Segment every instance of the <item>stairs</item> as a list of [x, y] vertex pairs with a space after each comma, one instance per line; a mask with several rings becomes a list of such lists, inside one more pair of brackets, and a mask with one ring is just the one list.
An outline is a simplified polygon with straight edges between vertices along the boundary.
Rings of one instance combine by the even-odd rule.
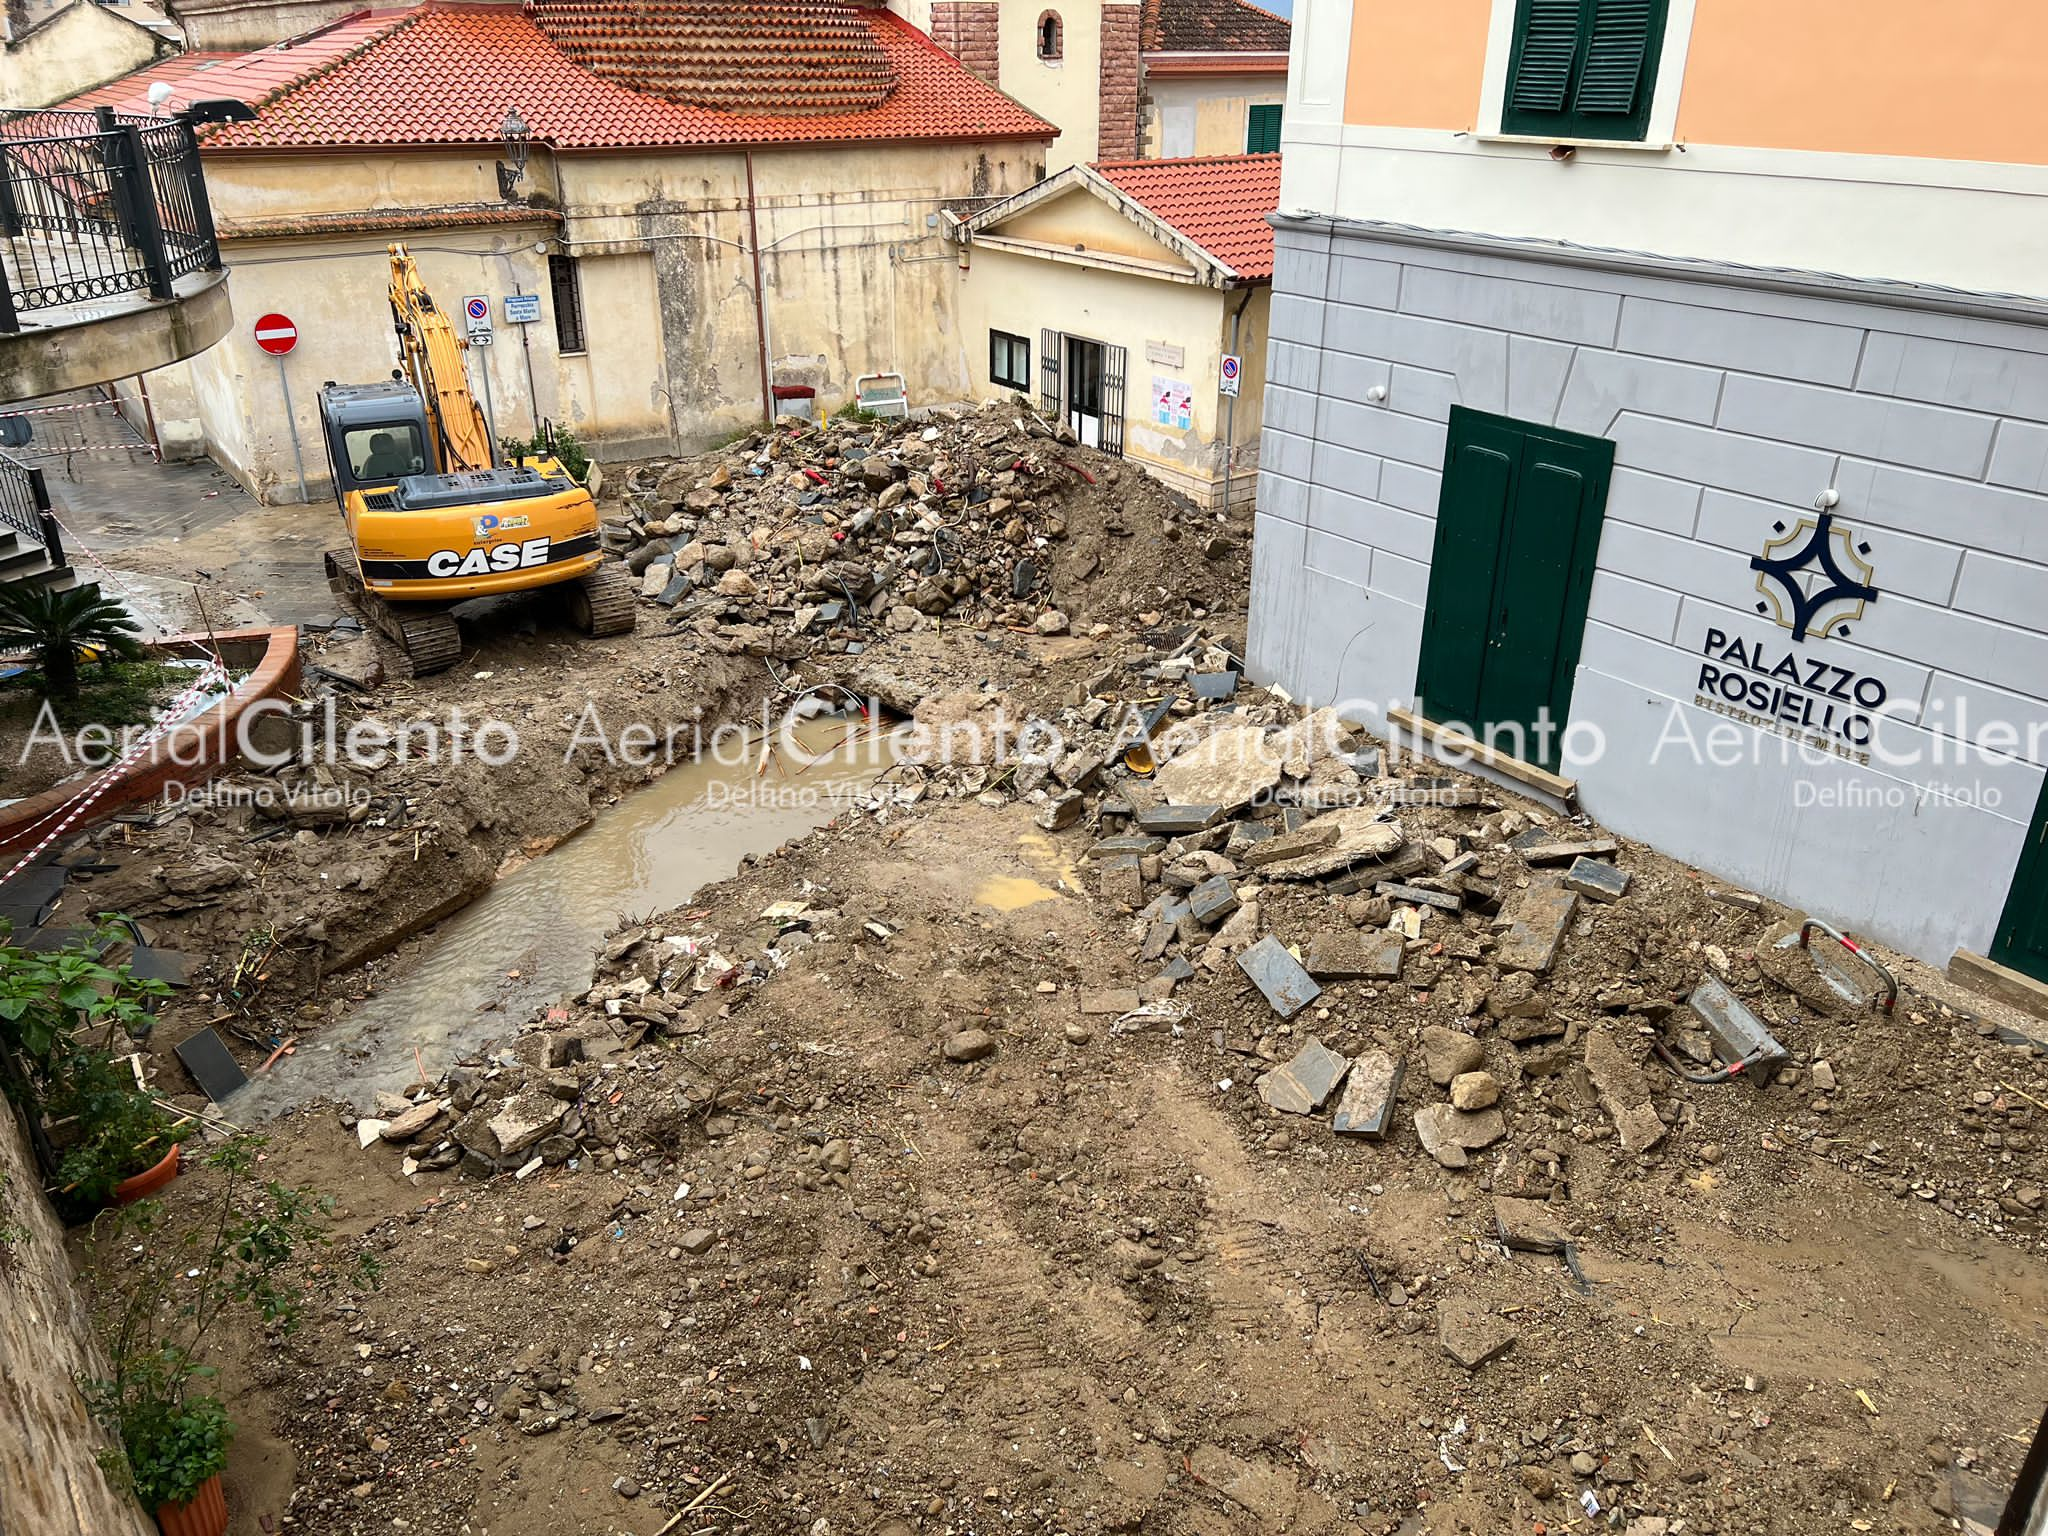
[[19, 582], [35, 584], [61, 591], [78, 585], [78, 577], [71, 567], [60, 559], [52, 560], [48, 548], [0, 522], [0, 586]]

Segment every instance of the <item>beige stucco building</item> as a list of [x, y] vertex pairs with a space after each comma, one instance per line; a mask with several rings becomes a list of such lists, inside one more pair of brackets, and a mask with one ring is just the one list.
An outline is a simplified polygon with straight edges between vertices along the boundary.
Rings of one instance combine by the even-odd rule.
[[[407, 241], [438, 299], [452, 311], [473, 296], [484, 300], [491, 342], [472, 346], [469, 364], [500, 437], [525, 437], [545, 418], [618, 455], [705, 445], [768, 415], [776, 389], [812, 388], [821, 408], [846, 402], [863, 373], [900, 372], [922, 400], [966, 398], [975, 382], [946, 220], [1037, 182], [1054, 128], [979, 80], [886, 10], [824, 5], [811, 13], [829, 69], [787, 74], [777, 36], [693, 37], [656, 66], [626, 48], [647, 7], [438, 5], [353, 19], [322, 35], [343, 53], [263, 99], [255, 121], [214, 130], [203, 143], [215, 215], [233, 275], [237, 328], [212, 354], [148, 380], [157, 419], [197, 418], [212, 456], [267, 501], [325, 494], [316, 397], [323, 382], [381, 380], [396, 362], [385, 300], [388, 241]], [[282, 361], [258, 348], [253, 322], [268, 312], [289, 317], [299, 342]], [[423, 104], [416, 80], [467, 78], [470, 89]], [[508, 106], [527, 124], [524, 139], [503, 130]], [[179, 89], [214, 91], [212, 74]], [[146, 93], [149, 71], [124, 84]]]
[[962, 227], [961, 311], [964, 330], [984, 343], [974, 354], [976, 392], [1013, 389], [1033, 399], [1086, 442], [1118, 451], [1205, 507], [1250, 500], [1256, 478], [1272, 255], [1269, 215], [1278, 201], [1278, 156], [1239, 156], [1075, 166], [968, 219]]

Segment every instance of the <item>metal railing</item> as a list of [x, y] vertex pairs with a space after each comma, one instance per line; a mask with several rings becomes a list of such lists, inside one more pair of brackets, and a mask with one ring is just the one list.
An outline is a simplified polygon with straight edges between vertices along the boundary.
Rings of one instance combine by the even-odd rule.
[[192, 122], [182, 118], [124, 118], [103, 107], [94, 112], [36, 111], [0, 124], [0, 289], [0, 334], [18, 332], [26, 315], [141, 292], [156, 300], [172, 298], [176, 279], [221, 264]]
[[9, 454], [0, 451], [0, 528], [9, 529], [44, 547], [53, 565], [63, 566], [64, 558], [60, 533], [53, 514], [42, 470], [23, 463]]

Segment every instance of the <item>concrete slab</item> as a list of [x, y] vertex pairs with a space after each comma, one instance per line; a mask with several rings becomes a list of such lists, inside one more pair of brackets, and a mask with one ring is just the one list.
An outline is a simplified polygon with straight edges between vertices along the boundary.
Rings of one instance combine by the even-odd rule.
[[1318, 1111], [1343, 1079], [1350, 1064], [1349, 1058], [1325, 1048], [1316, 1037], [1311, 1037], [1290, 1061], [1263, 1074], [1257, 1080], [1258, 1093], [1267, 1105], [1282, 1112], [1305, 1115]]
[[1555, 960], [1565, 932], [1577, 910], [1578, 894], [1547, 880], [1527, 888], [1513, 907], [1496, 953], [1496, 963], [1501, 969], [1546, 973]]
[[1403, 1063], [1383, 1051], [1370, 1051], [1354, 1059], [1332, 1122], [1332, 1131], [1341, 1135], [1355, 1135], [1371, 1140], [1383, 1140], [1390, 1126], [1404, 1071]]

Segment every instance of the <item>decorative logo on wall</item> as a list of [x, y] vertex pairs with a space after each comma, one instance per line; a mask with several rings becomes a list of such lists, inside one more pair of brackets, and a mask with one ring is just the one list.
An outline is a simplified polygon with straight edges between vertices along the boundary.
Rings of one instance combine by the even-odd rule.
[[1875, 571], [1867, 559], [1871, 547], [1826, 511], [1802, 518], [1789, 531], [1782, 521], [1773, 525], [1778, 537], [1766, 542], [1763, 553], [1750, 559], [1760, 597], [1755, 609], [1792, 632], [1794, 640], [1803, 643], [1810, 634], [1848, 636], [1850, 623], [1862, 619], [1867, 605], [1881, 596], [1872, 583]]

